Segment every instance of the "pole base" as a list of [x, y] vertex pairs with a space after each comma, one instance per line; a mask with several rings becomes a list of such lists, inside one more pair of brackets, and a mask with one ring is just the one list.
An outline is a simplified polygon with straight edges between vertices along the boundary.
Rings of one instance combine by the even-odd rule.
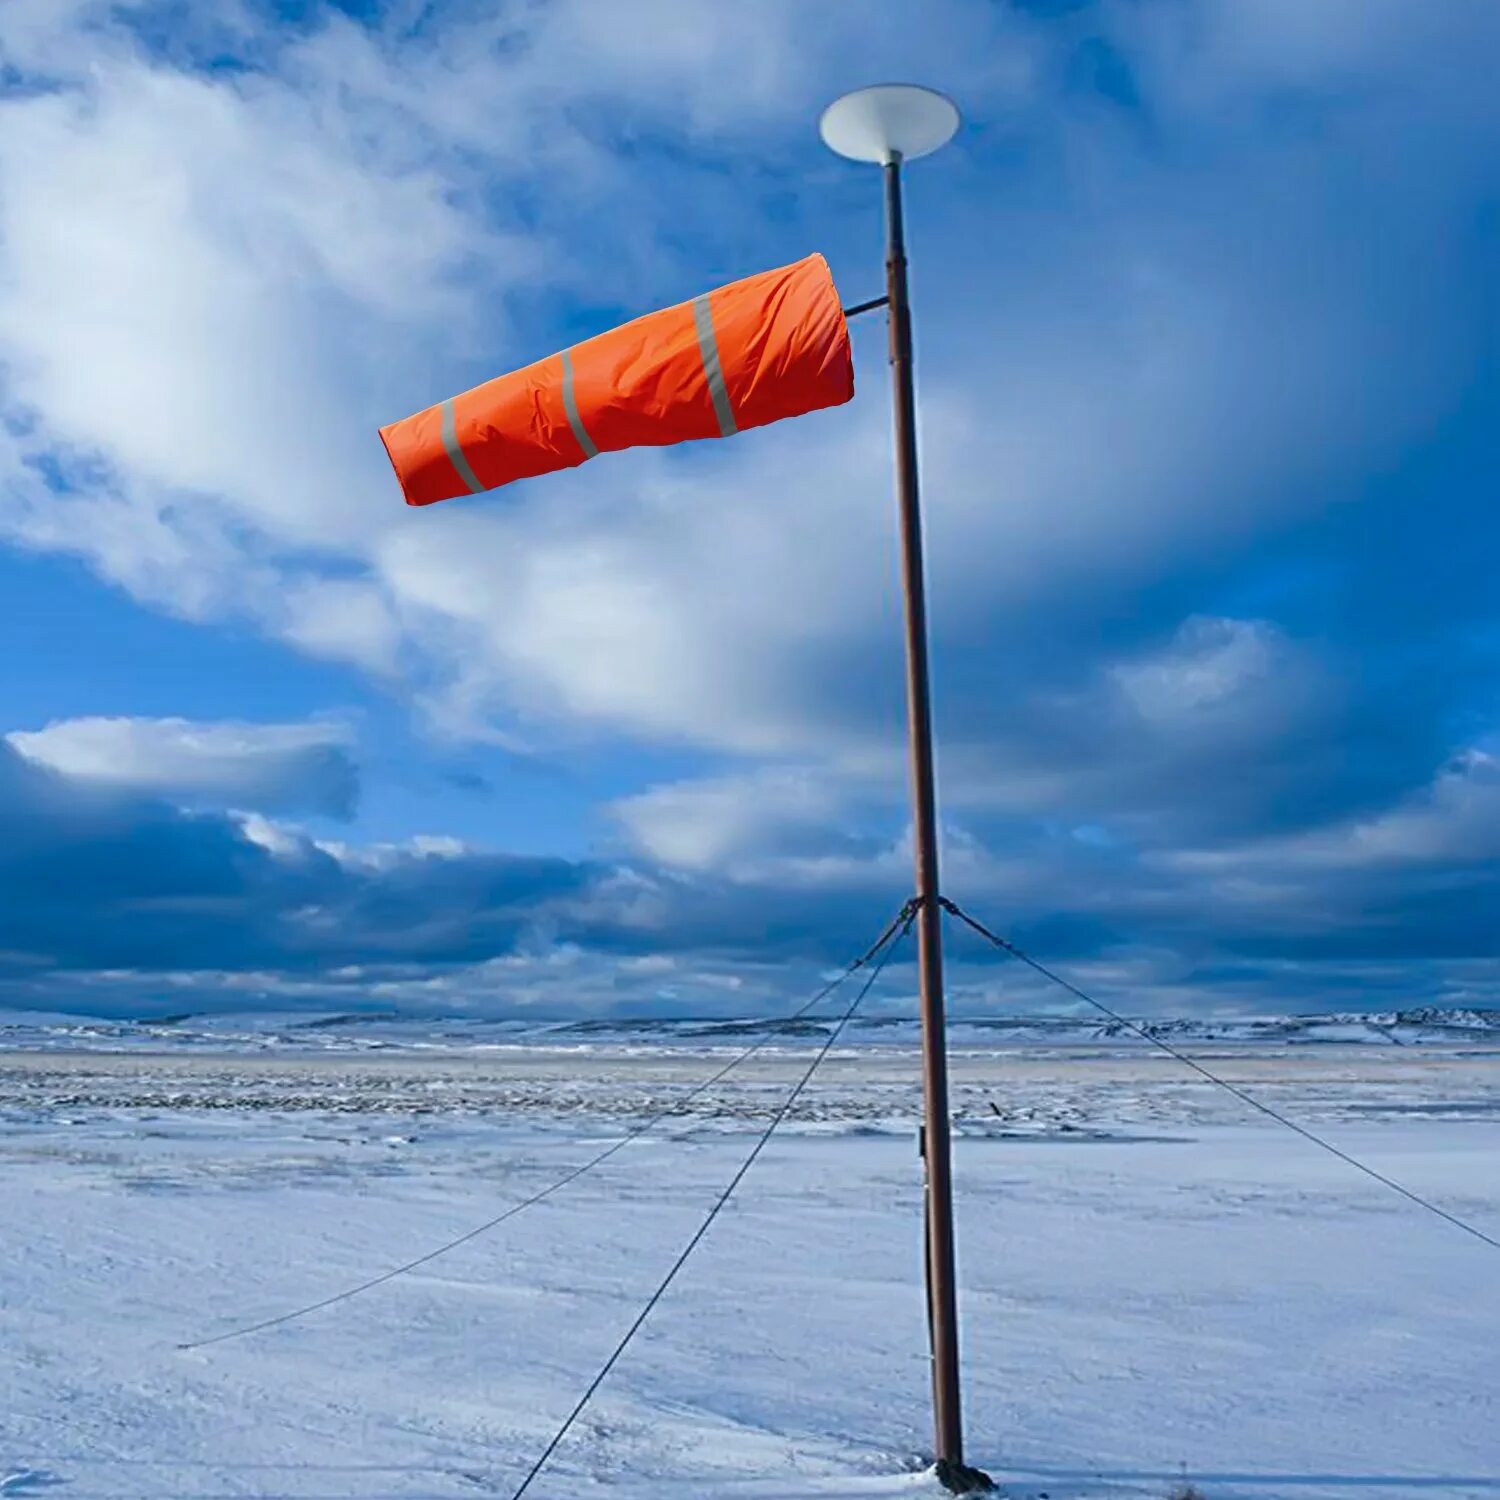
[[993, 1492], [996, 1487], [992, 1478], [984, 1471], [945, 1459], [938, 1459], [934, 1466], [935, 1477], [949, 1493], [961, 1495]]

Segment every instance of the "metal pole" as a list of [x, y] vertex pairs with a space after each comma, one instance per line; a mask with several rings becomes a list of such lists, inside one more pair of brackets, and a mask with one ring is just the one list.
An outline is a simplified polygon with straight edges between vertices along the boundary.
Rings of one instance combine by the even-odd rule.
[[990, 1489], [989, 1477], [963, 1464], [951, 1172], [951, 1154], [941, 937], [941, 919], [922, 532], [920, 512], [911, 329], [901, 192], [901, 157], [894, 153], [884, 166], [887, 237], [887, 276], [897, 478], [905, 601], [907, 686], [912, 792], [924, 1088], [924, 1164], [926, 1187], [926, 1260], [930, 1319], [937, 1477], [954, 1493]]

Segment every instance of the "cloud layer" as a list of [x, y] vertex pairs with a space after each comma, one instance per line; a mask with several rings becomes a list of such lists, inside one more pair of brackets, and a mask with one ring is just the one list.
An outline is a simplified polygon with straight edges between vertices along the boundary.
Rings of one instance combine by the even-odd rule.
[[[483, 501], [403, 512], [374, 427], [632, 313], [822, 247], [851, 301], [880, 278], [874, 182], [820, 151], [810, 122], [838, 89], [892, 73], [931, 78], [961, 99], [967, 131], [910, 179], [929, 544], [950, 880], [1078, 962], [1121, 965], [1144, 1004], [1298, 1003], [1368, 994], [1423, 999], [1491, 960], [1496, 662], [1489, 598], [1500, 549], [1492, 508], [1500, 112], [1489, 75], [1500, 19], [1478, 0], [1422, 9], [1399, 3], [1009, 6], [945, 0], [873, 28], [864, 5], [601, 6], [384, 8], [366, 22], [317, 6], [294, 24], [247, 4], [187, 18], [177, 9], [10, 0], [0, 31], [0, 534], [17, 547], [74, 556], [146, 608], [267, 637], [368, 674], [430, 734], [522, 753], [678, 754], [694, 769], [611, 793], [601, 847], [587, 858], [515, 861], [453, 827], [421, 847], [318, 840], [267, 817], [357, 813], [356, 747], [328, 725], [78, 718], [11, 734], [10, 795], [63, 808], [55, 851], [36, 825], [26, 845], [55, 877], [128, 825], [166, 881], [137, 921], [126, 866], [103, 872], [91, 942], [65, 952], [62, 918], [23, 901], [8, 941], [74, 977], [102, 968], [308, 976], [401, 962], [456, 1004], [477, 963], [555, 962], [639, 963], [813, 965], [840, 957], [905, 889], [901, 679], [881, 330], [856, 326], [859, 400], [722, 446], [620, 456]], [[683, 1003], [635, 974], [607, 1003]], [[170, 871], [203, 860], [203, 906]]]
[[195, 723], [180, 719], [94, 718], [57, 721], [38, 731], [16, 731], [7, 736], [10, 745], [29, 760], [85, 782], [156, 795], [177, 802], [249, 808], [264, 812], [317, 812], [346, 819], [355, 812], [358, 774], [346, 747], [350, 732], [336, 723], [291, 724]]

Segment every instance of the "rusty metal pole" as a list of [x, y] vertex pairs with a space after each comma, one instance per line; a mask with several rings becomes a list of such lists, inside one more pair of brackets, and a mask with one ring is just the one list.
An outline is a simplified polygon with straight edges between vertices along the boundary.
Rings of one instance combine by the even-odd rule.
[[989, 1477], [964, 1465], [957, 1312], [939, 870], [922, 531], [920, 509], [911, 324], [902, 204], [901, 156], [894, 152], [883, 166], [887, 233], [887, 289], [896, 458], [896, 486], [900, 517], [905, 605], [907, 689], [914, 844], [924, 1095], [923, 1159], [926, 1184], [926, 1266], [930, 1319], [936, 1460], [939, 1479], [955, 1494], [991, 1489]]
[[912, 84], [883, 84], [857, 89], [838, 98], [824, 110], [818, 129], [826, 145], [849, 160], [880, 165], [884, 180], [887, 235], [887, 297], [906, 626], [906, 662], [913, 816], [924, 1095], [925, 1255], [932, 1370], [937, 1478], [954, 1494], [992, 1490], [990, 1477], [964, 1464], [960, 1395], [950, 1137], [941, 937], [941, 916], [922, 532], [920, 512], [911, 326], [902, 206], [902, 163], [937, 151], [953, 137], [961, 122], [957, 105], [935, 90]]

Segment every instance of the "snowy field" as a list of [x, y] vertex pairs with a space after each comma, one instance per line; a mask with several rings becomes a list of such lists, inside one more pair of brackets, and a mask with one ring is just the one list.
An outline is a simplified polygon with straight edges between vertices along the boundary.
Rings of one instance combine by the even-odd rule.
[[[419, 1270], [303, 1320], [191, 1352], [175, 1347], [313, 1300], [419, 1254], [541, 1187], [724, 1064], [736, 1038], [382, 1038], [340, 1045], [336, 1026], [303, 1041], [82, 1034], [60, 1025], [12, 1035], [0, 1063], [0, 1494], [66, 1500], [354, 1499], [508, 1495], [711, 1204], [806, 1057], [811, 1038], [782, 1037], [688, 1109], [541, 1205]], [[1167, 1495], [1184, 1470], [1207, 1500], [1385, 1500], [1500, 1496], [1500, 1257], [1139, 1046], [1029, 1038], [962, 1047], [954, 1058], [959, 1237], [969, 1450], [1019, 1499]], [[905, 1036], [839, 1048], [531, 1493], [543, 1497], [915, 1497], [940, 1493], [920, 1472], [928, 1431], [914, 1057]], [[1448, 1208], [1500, 1234], [1500, 1036], [1382, 1046], [1336, 1031], [1314, 1047], [1235, 1036], [1190, 1047], [1245, 1087]]]

